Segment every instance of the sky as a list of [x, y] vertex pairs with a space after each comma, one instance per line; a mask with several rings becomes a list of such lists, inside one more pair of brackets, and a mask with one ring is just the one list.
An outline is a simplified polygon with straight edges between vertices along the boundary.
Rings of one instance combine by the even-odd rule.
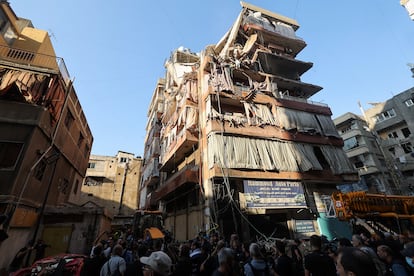
[[[84, 0], [59, 1], [55, 0], [24, 1], [8, 0], [17, 16], [30, 19], [35, 28], [48, 31], [57, 56], [63, 58], [70, 74], [94, 138], [92, 154], [114, 156], [120, 150], [143, 157], [148, 108], [157, 80], [165, 76], [164, 62], [177, 47], [184, 46], [194, 52], [201, 52], [207, 45], [216, 44], [231, 27], [241, 10], [240, 2], [236, 0], [211, 0], [207, 1], [189, 0], [164, 1], [160, 0], [145, 1], [133, 0], [112, 1]], [[326, 104], [332, 109], [333, 119], [347, 112], [361, 114], [358, 102], [367, 110], [371, 103], [384, 101], [414, 86], [414, 80], [407, 64], [414, 63], [414, 21], [410, 20], [407, 11], [400, 5], [399, 0], [339, 0], [335, 1], [319, 0], [250, 0], [249, 3], [297, 20], [300, 26], [296, 34], [307, 42], [307, 47], [295, 58], [315, 64], [312, 68], [302, 76], [302, 81], [322, 86], [322, 90], [309, 100]]]

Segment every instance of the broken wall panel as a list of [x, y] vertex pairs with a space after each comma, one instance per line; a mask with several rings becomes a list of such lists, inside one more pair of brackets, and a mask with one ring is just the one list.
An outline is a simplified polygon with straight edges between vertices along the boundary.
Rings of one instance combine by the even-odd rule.
[[284, 141], [257, 139], [244, 137], [226, 136], [218, 134], [211, 134], [208, 138], [208, 158], [209, 168], [218, 165], [223, 168], [232, 168], [262, 170], [291, 171], [302, 172], [300, 171], [319, 170], [324, 169], [321, 163], [321, 159], [316, 156], [314, 148], [320, 148], [323, 154], [325, 159], [328, 163], [333, 174], [351, 173], [355, 171], [354, 167], [349, 161], [343, 151], [339, 148], [328, 145], [314, 145], [288, 142]]

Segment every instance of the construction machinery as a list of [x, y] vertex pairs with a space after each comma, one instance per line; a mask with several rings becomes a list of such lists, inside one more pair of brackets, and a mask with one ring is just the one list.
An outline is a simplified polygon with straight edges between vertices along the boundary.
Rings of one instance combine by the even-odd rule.
[[142, 239], [146, 241], [161, 239], [165, 238], [164, 228], [163, 221], [163, 212], [156, 210], [157, 211], [143, 210], [137, 210], [134, 215], [133, 226], [134, 235], [136, 239]]
[[338, 220], [354, 220], [356, 223], [361, 225], [371, 232], [378, 230], [397, 233], [401, 233], [407, 228], [414, 223], [414, 196], [406, 196], [379, 194], [372, 194], [360, 191], [345, 193], [337, 192], [332, 195], [332, 199]]

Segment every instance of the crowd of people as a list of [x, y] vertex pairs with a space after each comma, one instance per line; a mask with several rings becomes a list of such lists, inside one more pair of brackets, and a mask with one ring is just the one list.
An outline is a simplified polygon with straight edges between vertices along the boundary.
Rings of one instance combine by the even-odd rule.
[[193, 239], [186, 242], [172, 242], [166, 243], [161, 240], [134, 240], [130, 230], [113, 235], [109, 234], [105, 240], [98, 237], [92, 248], [89, 258], [85, 260], [82, 275], [98, 275], [102, 276], [113, 275], [138, 275], [217, 276], [227, 275], [232, 276], [244, 275], [251, 276], [273, 275], [314, 276], [320, 275], [327, 276], [347, 275], [364, 276], [389, 276], [393, 275], [398, 276], [414, 275], [414, 238], [407, 236], [394, 236], [390, 234], [371, 235], [367, 233], [353, 234], [352, 239], [342, 238], [329, 241], [325, 236], [313, 235], [307, 239], [297, 240], [278, 239], [262, 241], [242, 242], [237, 234], [233, 234], [226, 240], [217, 233], [206, 234], [202, 233]]

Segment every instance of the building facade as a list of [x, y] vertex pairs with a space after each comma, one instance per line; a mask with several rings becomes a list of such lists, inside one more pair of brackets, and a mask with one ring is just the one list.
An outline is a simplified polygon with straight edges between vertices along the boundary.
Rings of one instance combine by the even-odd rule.
[[396, 188], [400, 190], [403, 194], [413, 194], [414, 182], [414, 120], [414, 88], [411, 88], [396, 95], [384, 102], [376, 103], [370, 108], [364, 110], [365, 117], [368, 123], [369, 128], [377, 135], [380, 145], [383, 150], [391, 175], [396, 183]]
[[133, 216], [139, 205], [139, 185], [141, 176], [142, 158], [133, 156], [135, 154], [119, 151], [116, 156], [111, 156], [91, 155], [83, 184], [81, 190], [80, 201], [80, 205], [90, 202], [107, 209], [108, 213], [113, 217], [112, 225], [116, 227], [132, 223]]
[[391, 176], [382, 150], [378, 139], [370, 130], [367, 123], [363, 117], [352, 113], [346, 113], [333, 120], [337, 129], [344, 141], [344, 149], [351, 162], [358, 171], [360, 177], [360, 181], [351, 185], [346, 185], [340, 188], [345, 192], [360, 190], [365, 190], [371, 193], [399, 194], [400, 192], [395, 185], [394, 180]]
[[34, 28], [30, 20], [17, 17], [7, 1], [0, 1], [0, 170], [0, 213], [8, 217], [1, 227], [10, 236], [0, 244], [0, 268], [7, 267], [16, 252], [30, 240], [39, 238], [46, 227], [44, 217], [49, 207], [66, 205], [74, 203], [79, 194], [88, 163], [93, 137], [62, 58], [57, 58], [47, 32]]
[[187, 240], [197, 235], [200, 231], [219, 231], [226, 236], [236, 232], [245, 239], [263, 235], [267, 237], [300, 237], [317, 233], [332, 235], [328, 229], [337, 229], [340, 236], [342, 230], [332, 212], [330, 197], [337, 185], [359, 181], [357, 172], [342, 149], [343, 142], [331, 118], [332, 113], [327, 105], [310, 101], [310, 97], [322, 89], [320, 86], [302, 82], [300, 76], [312, 67], [312, 63], [299, 60], [295, 57], [307, 44], [295, 33], [299, 26], [296, 21], [278, 14], [242, 2], [242, 11], [228, 33], [215, 45], [211, 45], [199, 54], [181, 47], [174, 52], [166, 63], [166, 68], [160, 136], [159, 174], [146, 198], [148, 208], [160, 208], [166, 212], [166, 228], [171, 231], [177, 240]]

